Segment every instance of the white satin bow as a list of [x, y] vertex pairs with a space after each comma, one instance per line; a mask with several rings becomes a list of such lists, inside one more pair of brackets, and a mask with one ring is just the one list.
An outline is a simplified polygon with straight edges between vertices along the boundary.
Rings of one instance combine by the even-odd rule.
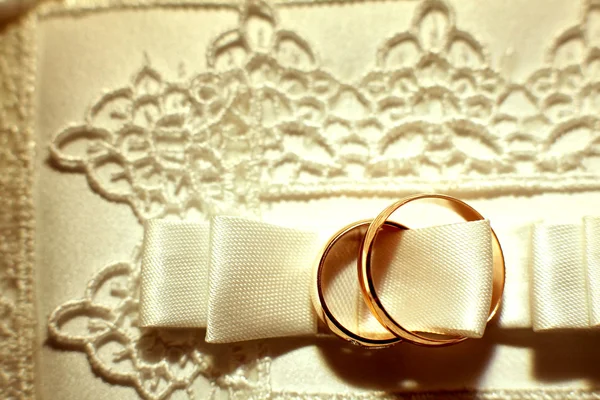
[[[318, 233], [282, 227], [238, 217], [215, 217], [210, 225], [160, 220], [149, 221], [146, 226], [141, 284], [141, 325], [146, 326], [183, 327], [206, 327], [208, 342], [231, 342], [272, 337], [308, 335], [317, 333], [317, 323], [311, 300], [312, 268], [323, 242]], [[381, 297], [407, 329], [479, 337], [483, 334], [491, 299], [491, 238], [488, 220], [466, 223], [405, 231], [401, 240], [379, 246], [385, 258], [392, 261], [381, 281]], [[358, 287], [355, 262], [351, 260], [346, 273], [341, 274], [333, 285], [333, 303], [347, 305], [338, 308], [341, 318], [354, 323], [349, 329], [367, 331], [371, 328], [377, 330], [363, 303]], [[449, 229], [453, 234], [454, 240], [448, 240]]]
[[[142, 326], [207, 328], [207, 342], [231, 342], [271, 337], [309, 335], [317, 333], [317, 324], [310, 297], [312, 267], [323, 241], [318, 233], [286, 228], [238, 217], [215, 217], [209, 225], [153, 219], [146, 224], [141, 283], [140, 317]], [[506, 262], [506, 287], [499, 324], [508, 328], [532, 327], [536, 330], [595, 327], [600, 324], [600, 218], [586, 218], [581, 225], [532, 225], [496, 230], [504, 250]], [[448, 226], [459, 236], [431, 228], [407, 231], [413, 236], [396, 243], [389, 258], [396, 260], [389, 269], [387, 290], [382, 284], [383, 296], [404, 326], [410, 329], [480, 337], [483, 333], [491, 294], [491, 264], [483, 261], [490, 242], [481, 239], [482, 229], [490, 229], [487, 220]], [[334, 303], [352, 305], [347, 312], [356, 314], [354, 330], [378, 330], [366, 315], [355, 277], [355, 268], [351, 267], [334, 289]], [[470, 247], [472, 251], [454, 261], [450, 253], [444, 266], [428, 264], [431, 245], [456, 253]], [[464, 242], [457, 247], [455, 238], [462, 235]], [[408, 250], [417, 257], [402, 257]]]

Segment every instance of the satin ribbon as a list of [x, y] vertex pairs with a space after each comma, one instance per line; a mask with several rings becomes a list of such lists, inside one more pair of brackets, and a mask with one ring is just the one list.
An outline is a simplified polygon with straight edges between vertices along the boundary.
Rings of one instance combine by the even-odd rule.
[[502, 307], [498, 324], [504, 328], [530, 328], [537, 332], [551, 330], [574, 329], [590, 329], [600, 326], [600, 217], [585, 217], [580, 224], [555, 225], [539, 223], [507, 228], [494, 227], [504, 251], [506, 266], [506, 282]]
[[[318, 233], [277, 226], [238, 217], [215, 217], [210, 225], [151, 219], [146, 224], [142, 267], [140, 320], [142, 326], [207, 328], [206, 337], [207, 342], [232, 342], [272, 337], [314, 335], [318, 328], [310, 296], [313, 280], [313, 265], [326, 238]], [[404, 231], [401, 239], [382, 236], [377, 256], [388, 261], [388, 266], [378, 277], [381, 299], [408, 329], [473, 337], [480, 337], [484, 332], [491, 299], [491, 236], [488, 220]], [[369, 313], [359, 291], [356, 270], [357, 250], [353, 248], [351, 256], [344, 259], [347, 265], [331, 284], [332, 299], [328, 303], [342, 320], [349, 321], [349, 328], [364, 333], [379, 332], [383, 329]]]
[[[317, 324], [310, 297], [313, 264], [324, 239], [319, 233], [281, 227], [237, 217], [215, 217], [209, 225], [152, 219], [147, 222], [142, 267], [140, 317], [142, 326], [206, 328], [208, 342], [232, 342], [272, 337], [310, 335], [317, 333]], [[480, 240], [488, 221], [479, 221], [446, 226], [406, 231], [410, 238], [405, 237], [394, 246], [382, 246], [392, 252], [386, 257], [393, 259], [382, 283], [382, 296], [406, 327], [413, 330], [481, 337], [485, 328], [485, 318], [491, 295], [491, 264], [486, 259], [490, 240]], [[538, 224], [496, 230], [504, 251], [506, 263], [506, 284], [499, 324], [507, 328], [532, 328], [537, 331], [570, 328], [590, 328], [600, 324], [600, 218], [585, 218], [583, 224], [557, 226]], [[355, 278], [356, 267], [351, 265], [332, 287], [333, 304], [358, 331], [370, 332], [382, 329], [368, 312], [361, 298]], [[431, 257], [431, 248], [441, 249], [434, 261]], [[457, 246], [456, 237], [463, 237]]]

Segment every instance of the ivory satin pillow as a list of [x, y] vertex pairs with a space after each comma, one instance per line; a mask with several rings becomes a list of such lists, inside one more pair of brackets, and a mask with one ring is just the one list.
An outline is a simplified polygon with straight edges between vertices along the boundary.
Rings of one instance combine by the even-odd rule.
[[[327, 1], [228, 2], [131, 0], [42, 1], [9, 20], [0, 34], [0, 219], [0, 398], [81, 399], [179, 399], [227, 396], [234, 398], [379, 398], [399, 396], [510, 398], [590, 398], [597, 396], [599, 336], [594, 330], [533, 333], [528, 292], [529, 272], [509, 265], [527, 265], [532, 223], [579, 224], [582, 217], [600, 215], [598, 108], [600, 9], [593, 2], [558, 0], [512, 1], [500, 3], [452, 0], [331, 2]], [[487, 327], [484, 337], [439, 350], [404, 345], [381, 351], [364, 351], [334, 339], [284, 338], [226, 344], [208, 344], [199, 330], [143, 329], [139, 326], [140, 255], [146, 220], [160, 218], [200, 222], [223, 213], [301, 229], [340, 227], [357, 220], [371, 218], [397, 198], [420, 192], [444, 192], [465, 200], [489, 219], [496, 230], [510, 233], [503, 244], [512, 291], [504, 296], [500, 324]]]

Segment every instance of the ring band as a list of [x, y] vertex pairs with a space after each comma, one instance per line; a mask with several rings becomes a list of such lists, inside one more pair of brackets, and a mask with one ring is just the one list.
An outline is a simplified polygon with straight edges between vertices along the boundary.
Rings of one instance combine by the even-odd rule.
[[[389, 347], [402, 341], [402, 339], [390, 332], [390, 338], [371, 338], [354, 333], [346, 327], [335, 317], [330, 308], [326, 304], [323, 287], [323, 275], [327, 258], [334, 246], [345, 236], [359, 229], [369, 226], [372, 220], [364, 220], [355, 222], [341, 229], [332, 236], [321, 251], [314, 268], [315, 276], [313, 280], [316, 284], [314, 287], [312, 298], [314, 307], [320, 320], [337, 336], [356, 345], [369, 348], [382, 348]], [[394, 222], [386, 222], [384, 225], [400, 229], [407, 229], [403, 226]], [[362, 242], [358, 242], [356, 251], [357, 253]]]
[[[408, 203], [422, 199], [440, 199], [447, 203], [446, 207], [453, 209], [456, 213], [466, 221], [476, 221], [485, 219], [480, 213], [464, 202], [451, 196], [439, 194], [421, 194], [407, 197], [396, 202], [381, 212], [370, 224], [365, 235], [358, 257], [358, 275], [360, 285], [364, 298], [372, 312], [383, 326], [399, 337], [412, 343], [427, 346], [445, 346], [459, 343], [467, 339], [466, 337], [449, 337], [438, 335], [432, 335], [432, 337], [409, 331], [392, 318], [383, 306], [375, 288], [371, 268], [371, 256], [377, 234], [382, 226], [389, 223], [388, 218], [397, 210]], [[488, 322], [495, 316], [500, 306], [505, 280], [505, 268], [503, 252], [495, 232], [491, 228], [492, 238], [493, 264], [493, 281], [492, 300], [488, 318]]]

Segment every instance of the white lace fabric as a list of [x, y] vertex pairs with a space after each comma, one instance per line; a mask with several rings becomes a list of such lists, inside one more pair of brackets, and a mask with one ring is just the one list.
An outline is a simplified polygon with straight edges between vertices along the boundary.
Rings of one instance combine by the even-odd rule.
[[[600, 186], [598, 156], [598, 5], [594, 2], [551, 1], [496, 5], [470, 1], [326, 2], [293, 1], [266, 3], [136, 0], [76, 0], [43, 3], [9, 24], [0, 34], [0, 137], [2, 141], [0, 189], [0, 398], [133, 398], [156, 399], [207, 398], [225, 393], [234, 398], [380, 398], [393, 394], [495, 398], [595, 398], [598, 378], [592, 362], [597, 356], [597, 334], [531, 337], [521, 332], [489, 330], [483, 339], [435, 352], [401, 346], [386, 355], [341, 350], [337, 343], [278, 341], [253, 342], [231, 347], [210, 347], [194, 331], [140, 330], [138, 321], [140, 259], [134, 250], [142, 241], [141, 223], [154, 216], [203, 221], [215, 213], [231, 212], [300, 227], [328, 222], [332, 227], [375, 215], [393, 198], [418, 191], [445, 191], [466, 199], [494, 223], [597, 215]], [[504, 302], [513, 311], [524, 305]]]

